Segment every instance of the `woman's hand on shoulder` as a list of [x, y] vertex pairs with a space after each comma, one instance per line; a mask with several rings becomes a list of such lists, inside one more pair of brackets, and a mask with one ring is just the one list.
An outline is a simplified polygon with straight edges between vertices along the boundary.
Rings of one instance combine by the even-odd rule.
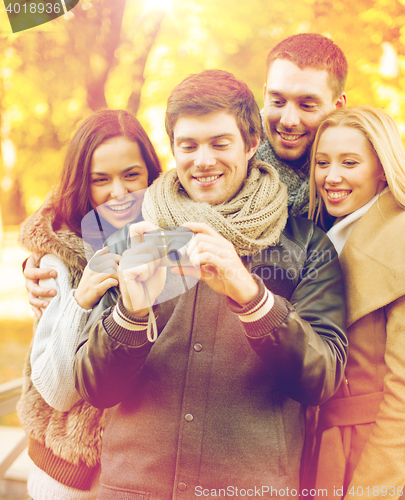
[[92, 309], [95, 305], [106, 292], [110, 288], [114, 286], [118, 286], [118, 267], [121, 256], [116, 254], [110, 253], [107, 246], [96, 252], [84, 270], [83, 274], [78, 287], [74, 294], [76, 300], [80, 307], [87, 310]]

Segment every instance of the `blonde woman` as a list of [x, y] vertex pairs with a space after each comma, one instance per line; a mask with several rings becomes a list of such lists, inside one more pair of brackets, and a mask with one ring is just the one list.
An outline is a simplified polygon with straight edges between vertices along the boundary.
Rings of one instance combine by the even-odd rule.
[[[345, 378], [334, 397], [320, 408], [316, 450], [317, 454], [317, 468], [313, 468], [313, 480], [317, 490], [327, 488], [327, 498], [385, 498], [396, 499], [401, 497], [405, 481], [405, 212], [405, 155], [398, 129], [393, 119], [383, 110], [364, 106], [335, 111], [321, 123], [313, 144], [310, 179], [311, 186], [310, 217], [324, 221], [329, 214], [337, 219], [328, 234], [337, 249], [344, 276], [348, 314], [347, 321], [349, 345], [349, 354]], [[319, 201], [316, 209], [316, 197]]]

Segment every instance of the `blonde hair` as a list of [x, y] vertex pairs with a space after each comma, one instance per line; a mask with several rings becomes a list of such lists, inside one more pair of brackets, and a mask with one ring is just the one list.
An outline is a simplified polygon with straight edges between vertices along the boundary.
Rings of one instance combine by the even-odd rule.
[[356, 129], [363, 133], [370, 143], [383, 168], [391, 192], [399, 205], [405, 209], [405, 153], [398, 128], [393, 118], [382, 109], [365, 106], [337, 109], [325, 119], [320, 124], [313, 143], [311, 153], [309, 218], [318, 221], [319, 216], [322, 226], [325, 209], [323, 202], [320, 196], [317, 211], [316, 206], [317, 193], [315, 179], [316, 154], [320, 138], [323, 133], [327, 128], [340, 126], [351, 127]]

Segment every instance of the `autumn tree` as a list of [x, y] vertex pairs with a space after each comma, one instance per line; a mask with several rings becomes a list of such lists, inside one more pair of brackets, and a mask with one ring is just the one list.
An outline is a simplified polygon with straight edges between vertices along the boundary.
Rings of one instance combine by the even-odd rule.
[[[64, 149], [78, 122], [94, 110], [105, 106], [131, 109], [145, 126], [165, 165], [170, 165], [171, 155], [163, 124], [165, 106], [170, 90], [188, 74], [214, 67], [229, 70], [249, 84], [261, 106], [266, 56], [271, 47], [287, 36], [301, 32], [317, 32], [333, 38], [346, 54], [349, 64], [349, 76], [346, 89], [349, 105], [367, 104], [385, 107], [396, 119], [405, 134], [404, 105], [405, 0], [300, 0], [249, 0], [166, 0], [158, 6], [158, 0], [94, 0], [80, 2], [73, 10], [74, 18], [69, 21], [60, 18], [40, 30], [33, 30], [14, 35], [2, 33], [0, 39], [1, 132], [7, 166], [0, 165], [3, 210], [5, 193], [19, 184], [28, 213], [37, 207], [58, 179]], [[12, 213], [18, 214], [15, 199], [2, 214], [8, 224]], [[16, 161], [11, 168], [14, 146]]]

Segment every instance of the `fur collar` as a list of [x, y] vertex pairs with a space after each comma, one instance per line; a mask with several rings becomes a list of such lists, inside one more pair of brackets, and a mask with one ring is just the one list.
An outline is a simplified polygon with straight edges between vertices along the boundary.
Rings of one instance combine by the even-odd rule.
[[64, 261], [67, 265], [72, 275], [75, 276], [82, 273], [84, 268], [87, 264], [86, 254], [91, 255], [94, 253], [89, 246], [82, 239], [69, 229], [65, 227], [55, 231], [53, 227], [55, 219], [55, 213], [52, 202], [52, 193], [50, 193], [41, 207], [22, 224], [20, 231], [19, 242], [23, 247], [32, 252], [37, 251], [44, 255], [48, 253], [55, 255]]

